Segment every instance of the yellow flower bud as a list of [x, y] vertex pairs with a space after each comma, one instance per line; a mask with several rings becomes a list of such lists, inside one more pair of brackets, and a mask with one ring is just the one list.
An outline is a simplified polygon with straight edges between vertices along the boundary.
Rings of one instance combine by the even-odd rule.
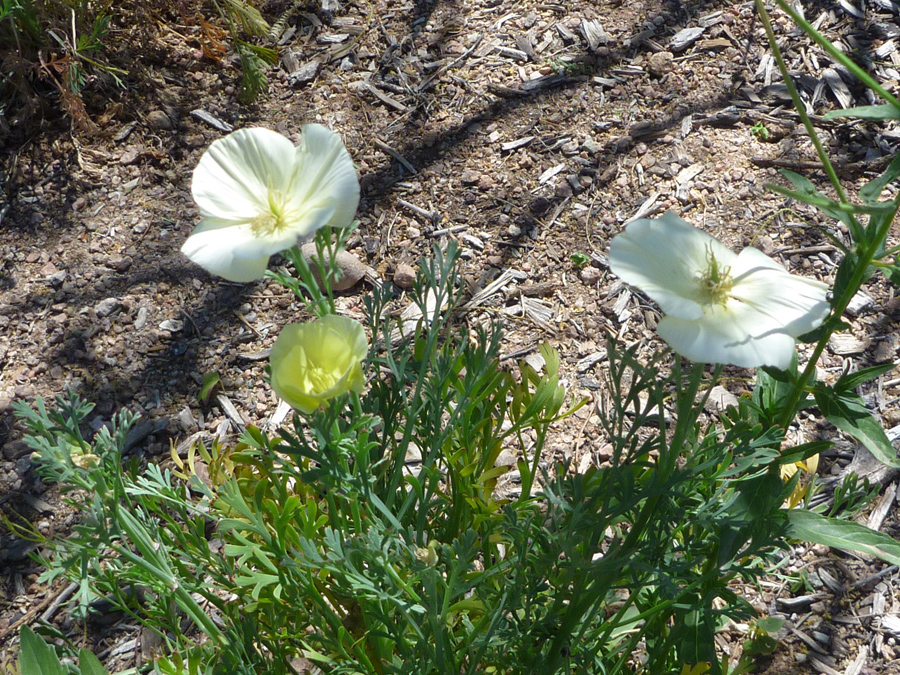
[[436, 565], [439, 561], [439, 556], [437, 550], [437, 542], [433, 540], [429, 543], [427, 547], [417, 547], [415, 551], [416, 558], [425, 565], [432, 567]]
[[367, 354], [368, 346], [363, 326], [355, 320], [335, 315], [330, 315], [311, 322], [291, 324], [283, 328], [272, 349], [270, 357], [271, 371], [271, 384], [276, 394], [296, 409], [309, 415], [329, 400], [348, 391], [361, 392], [365, 383], [361, 362]]

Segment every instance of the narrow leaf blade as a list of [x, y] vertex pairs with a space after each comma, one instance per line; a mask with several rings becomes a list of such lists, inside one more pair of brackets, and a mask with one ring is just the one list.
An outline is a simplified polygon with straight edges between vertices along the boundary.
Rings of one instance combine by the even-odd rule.
[[900, 176], [900, 154], [897, 154], [884, 172], [879, 176], [870, 181], [860, 189], [859, 195], [862, 200], [868, 203], [876, 203], [880, 196], [885, 186]]
[[845, 550], [850, 550], [874, 556], [891, 564], [900, 565], [900, 543], [887, 535], [852, 521], [826, 517], [816, 513], [800, 509], [789, 509], [787, 513], [791, 536], [798, 539]]
[[859, 441], [880, 461], [886, 465], [900, 469], [900, 461], [880, 422], [869, 413], [857, 395], [846, 392], [837, 393], [825, 388], [820, 388], [815, 391], [816, 402], [824, 416], [836, 427]]
[[855, 372], [846, 374], [841, 376], [834, 386], [837, 391], [850, 391], [864, 383], [875, 379], [881, 375], [890, 371], [897, 367], [895, 363], [886, 363], [860, 369]]
[[824, 119], [828, 120], [842, 117], [875, 120], [881, 120], [900, 119], [900, 109], [890, 104], [862, 106], [830, 111], [824, 115]]
[[65, 675], [65, 671], [53, 647], [47, 643], [28, 626], [23, 626], [20, 632], [20, 642], [19, 665], [22, 675]]
[[81, 675], [108, 675], [108, 671], [103, 666], [97, 657], [93, 653], [86, 649], [82, 648], [79, 653], [79, 666], [81, 671]]

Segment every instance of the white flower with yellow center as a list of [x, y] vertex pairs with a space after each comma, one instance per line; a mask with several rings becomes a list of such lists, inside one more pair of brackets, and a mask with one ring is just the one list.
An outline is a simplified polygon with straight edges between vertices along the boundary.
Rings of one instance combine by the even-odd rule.
[[242, 129], [212, 143], [201, 158], [193, 174], [192, 194], [204, 218], [181, 248], [185, 255], [211, 273], [235, 282], [248, 282], [262, 278], [271, 255], [292, 247], [326, 225], [341, 228], [350, 226], [356, 213], [360, 191], [358, 179], [349, 154], [338, 135], [323, 126], [312, 124], [303, 126], [301, 144], [296, 147], [282, 134], [263, 128]]
[[824, 321], [830, 310], [826, 295], [829, 286], [821, 282], [789, 274], [782, 266], [755, 248], [746, 248], [736, 255], [716, 239], [692, 226], [668, 211], [658, 219], [641, 219], [633, 222], [611, 242], [609, 260], [612, 271], [628, 283], [640, 289], [656, 302], [665, 314], [657, 326], [658, 334], [678, 353], [696, 362], [728, 364], [744, 367], [772, 366], [782, 369], [789, 367], [795, 349], [795, 338], [816, 328]]

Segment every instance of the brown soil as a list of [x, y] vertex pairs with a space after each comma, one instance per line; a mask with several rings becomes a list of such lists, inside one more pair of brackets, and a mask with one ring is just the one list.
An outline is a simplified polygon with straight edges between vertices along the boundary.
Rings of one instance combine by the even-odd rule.
[[[297, 29], [282, 47], [282, 63], [269, 72], [270, 93], [252, 106], [239, 104], [237, 61], [204, 59], [197, 26], [163, 15], [159, 31], [138, 44], [132, 26], [113, 26], [111, 34], [141, 56], [127, 90], [97, 92], [105, 106], [87, 110], [99, 129], [92, 135], [51, 123], [23, 144], [5, 146], [5, 183], [0, 219], [0, 505], [51, 532], [71, 524], [57, 494], [36, 480], [10, 402], [52, 397], [71, 387], [94, 404], [97, 427], [123, 406], [154, 422], [139, 448], [151, 457], [196, 431], [236, 431], [221, 402], [201, 406], [197, 396], [204, 373], [217, 372], [242, 422], [260, 424], [271, 418], [278, 401], [264, 381], [262, 352], [301, 310], [295, 299], [270, 280], [242, 286], [211, 278], [178, 251], [199, 218], [189, 191], [192, 170], [206, 146], [224, 134], [196, 115], [197, 109], [233, 127], [266, 126], [297, 140], [302, 123], [319, 122], [339, 131], [358, 166], [363, 190], [351, 251], [389, 283], [400, 265], [415, 265], [433, 246], [454, 238], [464, 250], [462, 269], [473, 293], [508, 269], [520, 273], [471, 316], [504, 316], [507, 354], [526, 355], [546, 340], [559, 349], [572, 394], [599, 402], [605, 361], [582, 361], [601, 352], [607, 333], [654, 348], [657, 311], [646, 299], [620, 285], [604, 265], [609, 241], [634, 214], [657, 215], [669, 208], [736, 248], [754, 244], [795, 271], [831, 281], [840, 257], [820, 230], [836, 224], [765, 189], [765, 182], [784, 182], [775, 169], [793, 167], [828, 190], [810, 143], [786, 101], [751, 2], [548, 3], [506, 0], [386, 2], [348, 2], [333, 13], [273, 2], [261, 8], [271, 22], [287, 9], [286, 25]], [[799, 545], [792, 551], [783, 572], [810, 575], [806, 588], [794, 588], [781, 576], [744, 593], [760, 609], [789, 619], [777, 652], [758, 670], [773, 673], [899, 673], [894, 636], [881, 619], [900, 610], [893, 584], [897, 569], [865, 582], [888, 566], [834, 550]], [[824, 122], [819, 115], [838, 105], [826, 77], [830, 59], [781, 17], [776, 27], [826, 143], [851, 191], [877, 174], [900, 137], [892, 127]], [[873, 301], [852, 316], [852, 340], [834, 344], [819, 365], [832, 376], [844, 367], [898, 361], [896, 290], [876, 278], [866, 288]], [[859, 18], [832, 4], [806, 10], [828, 36], [872, 62], [876, 73], [896, 89], [898, 54], [888, 49], [899, 32], [894, 15], [876, 3]], [[61, 589], [42, 586], [19, 541], [3, 532], [0, 560], [0, 647], [48, 606]], [[604, 441], [590, 405], [560, 428], [552, 450], [580, 470], [602, 461]], [[896, 370], [862, 392], [888, 428], [900, 424]], [[819, 471], [837, 473], [855, 456], [855, 444], [842, 443]], [[341, 312], [360, 312], [366, 281], [340, 297]], [[737, 626], [721, 634], [723, 650], [735, 655], [745, 635]], [[684, 28], [703, 28], [696, 40], [674, 52], [673, 37]], [[723, 384], [738, 395], [749, 373], [732, 369]], [[838, 439], [837, 431], [811, 417], [805, 432]], [[848, 79], [844, 86], [852, 104], [866, 104], [865, 91]], [[787, 610], [782, 600], [807, 594], [814, 600]], [[592, 263], [580, 270], [569, 257], [576, 252], [591, 255]], [[897, 514], [889, 512], [881, 529], [897, 534]], [[118, 668], [133, 666], [133, 651], [112, 662]], [[123, 631], [109, 630], [105, 644], [122, 637]], [[897, 476], [881, 473], [886, 489]]]

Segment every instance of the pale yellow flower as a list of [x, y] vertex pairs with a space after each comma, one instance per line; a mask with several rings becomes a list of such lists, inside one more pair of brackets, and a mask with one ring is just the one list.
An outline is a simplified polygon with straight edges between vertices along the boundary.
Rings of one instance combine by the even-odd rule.
[[361, 392], [365, 383], [361, 362], [367, 354], [368, 346], [363, 326], [353, 319], [334, 315], [329, 315], [314, 321], [287, 325], [281, 331], [272, 349], [270, 357], [272, 387], [279, 396], [297, 410], [308, 414], [313, 412], [329, 400], [348, 391]]

